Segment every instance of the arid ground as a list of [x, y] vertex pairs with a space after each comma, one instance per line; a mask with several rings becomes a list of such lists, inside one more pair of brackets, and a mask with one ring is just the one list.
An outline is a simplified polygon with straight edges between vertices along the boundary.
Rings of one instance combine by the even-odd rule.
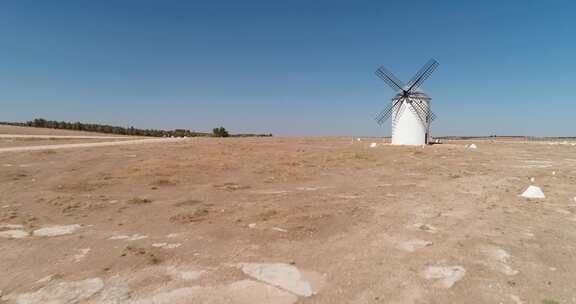
[[[194, 138], [184, 140], [112, 146], [26, 151], [0, 151], [0, 288], [3, 303], [399, 303], [576, 303], [576, 147], [569, 142], [474, 141], [478, 149], [466, 149], [470, 141], [453, 141], [427, 147], [400, 147], [383, 144], [381, 139], [339, 138]], [[541, 187], [546, 199], [526, 199], [519, 195], [531, 184]], [[23, 145], [34, 146], [34, 139], [29, 139]], [[38, 139], [37, 145], [45, 145], [46, 139]]]

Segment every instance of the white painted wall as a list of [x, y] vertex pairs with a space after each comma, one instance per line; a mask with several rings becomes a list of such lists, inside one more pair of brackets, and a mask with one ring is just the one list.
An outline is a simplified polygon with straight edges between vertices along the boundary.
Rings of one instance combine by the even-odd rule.
[[[412, 104], [406, 103], [403, 111], [395, 111], [392, 116], [392, 144], [397, 145], [425, 145], [426, 128], [411, 108]], [[429, 104], [425, 101], [421, 101], [423, 106], [428, 108]], [[393, 124], [395, 120], [397, 124]]]

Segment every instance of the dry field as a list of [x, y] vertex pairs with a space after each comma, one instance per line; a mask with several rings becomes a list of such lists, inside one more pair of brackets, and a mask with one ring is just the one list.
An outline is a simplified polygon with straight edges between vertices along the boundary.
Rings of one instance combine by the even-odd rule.
[[36, 128], [15, 126], [5, 125], [0, 125], [0, 134], [28, 135], [54, 136], [95, 136], [118, 137], [125, 137], [127, 136], [102, 133], [90, 132], [70, 130], [50, 129], [46, 128]]
[[67, 144], [90, 143], [106, 142], [117, 141], [121, 141], [125, 139], [123, 138], [116, 139], [112, 138], [105, 139], [79, 138], [31, 138], [27, 137], [15, 138], [0, 138], [0, 148], [19, 147], [33, 146], [42, 145], [63, 145]]
[[4, 125], [0, 125], [0, 148], [35, 146], [75, 144], [84, 143], [88, 143], [109, 142], [135, 139], [143, 137], [133, 137], [110, 134], [105, 134], [90, 132], [85, 132], [66, 130], [57, 130], [41, 128], [32, 128]]
[[[227, 139], [195, 138], [184, 141], [120, 146], [0, 153], [0, 289], [5, 303], [402, 303], [576, 303], [576, 147], [569, 144], [475, 141], [479, 149], [470, 150], [460, 141], [425, 147], [399, 147], [381, 144], [370, 149], [371, 139], [354, 141], [349, 138], [257, 138]], [[547, 196], [543, 200], [528, 200], [519, 196], [529, 184], [532, 176]]]

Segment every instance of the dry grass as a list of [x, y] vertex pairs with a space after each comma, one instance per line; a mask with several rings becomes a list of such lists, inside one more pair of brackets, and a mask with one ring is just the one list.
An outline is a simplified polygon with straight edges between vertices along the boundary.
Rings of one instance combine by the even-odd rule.
[[[55, 154], [23, 153], [3, 154], [0, 173], [0, 224], [24, 224], [27, 230], [55, 225], [80, 224], [83, 228], [71, 235], [51, 238], [1, 239], [0, 285], [6, 294], [22, 294], [45, 286], [34, 282], [48, 274], [61, 273], [65, 282], [100, 276], [109, 287], [115, 275], [121, 281], [138, 277], [130, 287], [136, 296], [184, 286], [168, 277], [151, 273], [165, 267], [198, 268], [206, 271], [200, 281], [181, 283], [214, 287], [244, 278], [233, 265], [244, 262], [265, 263], [287, 263], [293, 261], [300, 270], [321, 273], [325, 283], [318, 293], [299, 302], [317, 304], [340, 303], [406, 303], [509, 303], [512, 294], [526, 303], [571, 303], [576, 279], [576, 235], [571, 228], [576, 221], [575, 196], [576, 168], [575, 147], [541, 144], [475, 142], [479, 148], [472, 152], [463, 147], [470, 142], [456, 142], [416, 148], [381, 145], [370, 149], [370, 142], [350, 143], [350, 138], [312, 139], [287, 138], [245, 139], [200, 138], [180, 143], [62, 150]], [[428, 265], [461, 266], [466, 269], [465, 277], [448, 290], [438, 286], [439, 280], [422, 277]], [[529, 201], [518, 196], [530, 183], [531, 176], [547, 195], [545, 200]], [[415, 240], [430, 241], [430, 245], [408, 253], [400, 244]], [[506, 263], [485, 252], [486, 248], [498, 247], [510, 255]], [[74, 263], [72, 257], [76, 248], [92, 248], [83, 261]], [[124, 239], [110, 240], [115, 235], [137, 236], [135, 240]], [[517, 275], [506, 274], [504, 265], [518, 271]], [[537, 161], [545, 161], [549, 167], [536, 167]]]

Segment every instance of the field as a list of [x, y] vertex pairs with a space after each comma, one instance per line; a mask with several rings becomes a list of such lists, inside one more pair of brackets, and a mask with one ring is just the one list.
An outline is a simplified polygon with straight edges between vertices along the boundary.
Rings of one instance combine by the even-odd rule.
[[[174, 142], [0, 153], [0, 286], [3, 301], [12, 303], [140, 303], [576, 303], [576, 147], [569, 143], [476, 140], [477, 150], [464, 147], [472, 141], [452, 141], [425, 147], [401, 147], [384, 144], [378, 139], [326, 138], [194, 138]], [[547, 198], [532, 201], [518, 196], [532, 183], [542, 188]]]
[[25, 127], [6, 125], [0, 125], [0, 134], [23, 135], [28, 135], [51, 136], [92, 136], [115, 137], [125, 137], [127, 136], [110, 134], [90, 132], [70, 130], [63, 130], [43, 128], [37, 128]]

